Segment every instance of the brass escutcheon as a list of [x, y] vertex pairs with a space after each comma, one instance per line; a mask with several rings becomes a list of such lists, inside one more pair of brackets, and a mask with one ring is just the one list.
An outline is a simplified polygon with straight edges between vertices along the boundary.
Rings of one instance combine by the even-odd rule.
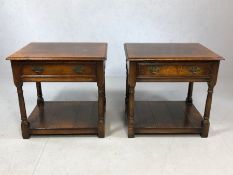
[[78, 67], [77, 65], [74, 69], [73, 68], [74, 72], [79, 73], [81, 73], [83, 68], [80, 64]]
[[37, 66], [33, 67], [32, 66], [32, 70], [36, 73], [39, 74], [43, 72], [44, 71], [43, 67]]
[[155, 74], [159, 72], [160, 71], [160, 67], [156, 66], [149, 66], [148, 68], [151, 73]]
[[193, 66], [190, 68], [190, 71], [192, 74], [196, 74], [200, 72], [202, 70], [197, 66]]

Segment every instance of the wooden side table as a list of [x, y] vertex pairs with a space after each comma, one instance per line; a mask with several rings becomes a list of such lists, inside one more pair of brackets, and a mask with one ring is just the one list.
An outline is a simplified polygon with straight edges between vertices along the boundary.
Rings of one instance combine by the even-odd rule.
[[[105, 64], [107, 47], [107, 43], [31, 43], [20, 50], [8, 57], [7, 59], [12, 61], [11, 62], [14, 80], [15, 85], [17, 88], [21, 118], [21, 123], [22, 135], [25, 140], [31, 135], [52, 134], [98, 134], [99, 137], [104, 137], [105, 131], [105, 106], [106, 102], [105, 93]], [[56, 101], [50, 102], [44, 101], [42, 95], [41, 82], [97, 82], [98, 90], [98, 101], [80, 102], [62, 102]], [[37, 104], [35, 108], [32, 112], [29, 117], [27, 117], [22, 87], [24, 82], [36, 82], [37, 92]]]
[[[216, 84], [220, 60], [224, 59], [200, 44], [172, 44], [134, 43], [130, 43], [125, 45], [125, 49], [127, 61], [126, 99], [126, 111], [128, 123], [128, 137], [133, 137], [137, 134], [175, 133], [197, 133], [201, 134], [201, 137], [208, 137], [208, 134], [210, 122], [209, 121], [213, 89]], [[134, 101], [135, 86], [137, 82], [189, 82], [188, 93], [186, 101]], [[193, 82], [208, 82], [208, 91], [203, 119], [195, 107], [192, 102]]]

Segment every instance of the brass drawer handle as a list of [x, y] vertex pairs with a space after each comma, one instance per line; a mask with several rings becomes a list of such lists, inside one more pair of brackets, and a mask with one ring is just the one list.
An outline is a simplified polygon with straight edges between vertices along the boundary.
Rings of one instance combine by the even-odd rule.
[[83, 71], [83, 66], [76, 66], [73, 70], [75, 71], [73, 72], [80, 73]]
[[148, 68], [151, 73], [154, 74], [158, 73], [160, 71], [160, 67], [156, 66], [149, 66]]
[[43, 72], [44, 71], [43, 67], [37, 66], [33, 67], [32, 66], [32, 70], [36, 73], [39, 74]]
[[200, 67], [196, 66], [192, 66], [190, 69], [190, 71], [192, 74], [196, 74], [200, 72], [201, 71]]

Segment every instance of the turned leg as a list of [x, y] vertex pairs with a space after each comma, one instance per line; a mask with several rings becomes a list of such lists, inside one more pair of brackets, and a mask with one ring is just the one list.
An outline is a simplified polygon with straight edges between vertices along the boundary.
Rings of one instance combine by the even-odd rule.
[[23, 84], [21, 83], [22, 84], [18, 84], [16, 85], [17, 89], [19, 104], [21, 116], [21, 124], [22, 136], [24, 139], [28, 139], [30, 137], [29, 130], [29, 123], [27, 119], [26, 109], [25, 107], [25, 103], [23, 95], [23, 90], [22, 88]]
[[208, 92], [206, 102], [205, 108], [204, 115], [202, 123], [202, 130], [201, 137], [205, 138], [208, 137], [209, 127], [210, 123], [209, 121], [211, 106], [212, 101], [212, 97], [214, 85], [210, 83], [208, 83]]
[[129, 88], [129, 100], [128, 104], [129, 102], [128, 107], [128, 136], [129, 138], [133, 138], [134, 136], [134, 102], [135, 104], [134, 99], [134, 90], [135, 92], [134, 88], [136, 88], [131, 86]]
[[36, 82], [37, 94], [37, 105], [40, 105], [44, 103], [44, 100], [42, 94], [41, 82]]
[[[104, 89], [103, 87], [104, 95], [104, 114], [106, 111], [106, 96], [105, 85], [105, 81], [104, 84]], [[105, 75], [104, 76], [105, 78]]]
[[104, 68], [104, 64], [102, 62], [97, 64], [97, 77], [98, 95], [98, 135], [100, 138], [104, 138], [105, 136], [105, 99], [105, 83]]
[[126, 88], [125, 101], [125, 113], [127, 113], [128, 107], [129, 91], [128, 82], [128, 69], [126, 64]]
[[105, 107], [104, 102], [105, 101], [104, 98], [104, 87], [102, 86], [98, 86], [98, 117], [99, 115], [98, 120], [98, 135], [100, 138], [104, 138], [105, 133], [104, 124], [105, 123], [104, 116]]
[[193, 102], [192, 98], [193, 88], [193, 82], [189, 82], [188, 90], [187, 99], [186, 97], [186, 102], [192, 104]]
[[131, 61], [129, 70], [128, 85], [128, 103], [127, 114], [129, 115], [127, 116], [128, 122], [128, 136], [129, 138], [133, 138], [135, 134], [134, 129], [134, 109], [135, 105], [134, 96], [136, 81], [136, 63], [132, 62]]

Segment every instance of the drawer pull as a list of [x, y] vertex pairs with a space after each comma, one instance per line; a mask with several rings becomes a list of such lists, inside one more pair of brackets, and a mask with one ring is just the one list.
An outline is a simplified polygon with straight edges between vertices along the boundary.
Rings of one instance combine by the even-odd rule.
[[190, 71], [192, 74], [196, 74], [200, 72], [202, 70], [197, 66], [193, 66], [190, 68]]
[[83, 67], [81, 66], [76, 66], [73, 70], [75, 71], [73, 72], [80, 73], [83, 71]]
[[37, 66], [36, 66], [32, 68], [33, 71], [38, 74], [42, 73], [44, 71], [43, 67]]
[[158, 73], [160, 70], [161, 69], [157, 66], [149, 66], [149, 68], [148, 68], [151, 73], [154, 74]]

